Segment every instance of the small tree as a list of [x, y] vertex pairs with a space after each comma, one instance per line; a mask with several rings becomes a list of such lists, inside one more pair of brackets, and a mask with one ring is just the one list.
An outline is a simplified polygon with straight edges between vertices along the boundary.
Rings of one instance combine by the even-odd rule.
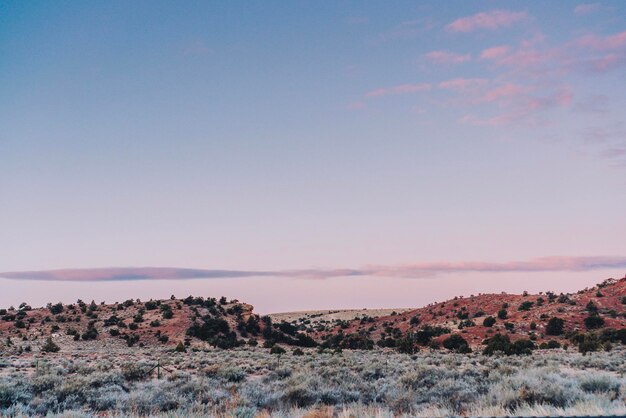
[[604, 321], [599, 315], [595, 314], [592, 314], [585, 318], [584, 323], [587, 329], [596, 329], [601, 327], [604, 325]]
[[41, 351], [46, 352], [56, 352], [60, 351], [60, 347], [56, 344], [53, 342], [52, 337], [48, 337], [45, 344], [42, 346]]
[[491, 316], [487, 316], [483, 321], [483, 326], [491, 328], [496, 322], [496, 319]]
[[531, 309], [534, 304], [534, 302], [530, 301], [525, 301], [521, 303], [518, 308], [518, 311], [527, 311]]
[[467, 353], [471, 352], [469, 345], [465, 339], [461, 335], [457, 334], [453, 334], [444, 340], [442, 344], [446, 349], [455, 351], [461, 353]]
[[176, 352], [182, 353], [186, 352], [186, 349], [182, 341], [179, 341], [179, 342], [175, 349]]
[[277, 355], [278, 359], [278, 367], [280, 367], [280, 361], [281, 355], [285, 353], [286, 351], [285, 349], [277, 345], [274, 345], [270, 350], [270, 354]]
[[560, 318], [556, 317], [552, 317], [548, 322], [546, 326], [546, 334], [549, 335], [561, 335], [563, 332], [564, 324], [564, 320]]

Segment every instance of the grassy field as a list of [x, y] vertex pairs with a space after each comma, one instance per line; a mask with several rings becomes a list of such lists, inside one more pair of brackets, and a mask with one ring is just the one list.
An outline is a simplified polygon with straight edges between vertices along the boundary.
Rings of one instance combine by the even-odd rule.
[[127, 349], [111, 346], [104, 350], [88, 350], [75, 356], [58, 353], [35, 357], [18, 356], [4, 357], [0, 360], [0, 415], [9, 417], [40, 415], [75, 417], [108, 416], [155, 416], [170, 417], [205, 416], [228, 417], [350, 417], [441, 416], [459, 415], [480, 416], [529, 415], [626, 415], [625, 349], [619, 347], [610, 352], [598, 352], [585, 356], [573, 351], [554, 350], [534, 352], [532, 356], [487, 357], [480, 354], [459, 354], [425, 350], [413, 356], [378, 349], [371, 351], [345, 350], [339, 353], [304, 350], [304, 354], [295, 356], [291, 350], [279, 356], [263, 348], [240, 348], [233, 350], [212, 350], [177, 353], [164, 349]]

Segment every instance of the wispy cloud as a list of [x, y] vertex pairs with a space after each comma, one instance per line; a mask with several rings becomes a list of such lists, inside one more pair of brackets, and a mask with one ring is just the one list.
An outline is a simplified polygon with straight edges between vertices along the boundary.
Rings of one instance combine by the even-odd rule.
[[430, 30], [436, 26], [433, 23], [430, 19], [420, 18], [418, 19], [408, 20], [401, 22], [389, 30], [381, 33], [377, 36], [379, 41], [384, 41], [401, 40], [412, 39]]
[[602, 6], [598, 3], [590, 3], [588, 4], [581, 4], [577, 5], [574, 9], [574, 14], [578, 16], [581, 16], [593, 13], [600, 10]]
[[458, 64], [470, 61], [471, 59], [471, 54], [460, 54], [452, 52], [446, 51], [433, 51], [425, 54], [425, 58], [431, 62], [438, 64], [443, 64], [447, 65], [454, 64]]
[[505, 45], [501, 45], [503, 46], [499, 46], [488, 48], [486, 49], [481, 52], [480, 57], [482, 59], [496, 59], [501, 57], [505, 55], [510, 51], [510, 47]]
[[481, 29], [486, 30], [495, 30], [500, 28], [509, 27], [514, 24], [528, 19], [528, 14], [525, 12], [515, 12], [503, 10], [492, 10], [494, 11], [483, 12], [470, 16], [460, 18], [447, 25], [446, 29], [451, 32], [459, 32], [466, 33]]
[[366, 93], [366, 97], [372, 98], [390, 95], [408, 94], [413, 93], [421, 92], [430, 90], [433, 87], [427, 83], [419, 83], [417, 84], [403, 84], [390, 87], [383, 88], [379, 88]]
[[483, 86], [488, 83], [488, 80], [480, 78], [470, 78], [472, 79], [464, 78], [457, 78], [440, 82], [438, 85], [441, 89], [456, 91], [466, 91], [475, 88]]
[[19, 280], [68, 281], [84, 282], [105, 281], [210, 279], [219, 279], [253, 277], [280, 277], [325, 279], [323, 278], [365, 276], [382, 277], [427, 278], [443, 274], [481, 272], [487, 273], [522, 272], [553, 272], [590, 271], [604, 269], [626, 268], [626, 257], [616, 256], [574, 257], [562, 256], [558, 257], [544, 257], [523, 261], [501, 262], [445, 262], [419, 263], [394, 266], [370, 266], [354, 269], [314, 269], [261, 271], [196, 269], [157, 267], [73, 269], [0, 273], [0, 277]]

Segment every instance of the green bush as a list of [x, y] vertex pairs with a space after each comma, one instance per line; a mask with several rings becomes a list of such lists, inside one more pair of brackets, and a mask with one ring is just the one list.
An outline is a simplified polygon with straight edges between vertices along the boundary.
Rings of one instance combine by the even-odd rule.
[[458, 352], [462, 353], [466, 353], [471, 352], [469, 345], [465, 339], [461, 335], [457, 334], [452, 334], [452, 335], [443, 340], [442, 344], [444, 348], [449, 350]]
[[534, 304], [532, 301], [525, 301], [521, 303], [518, 308], [518, 311], [527, 311], [531, 309]]
[[563, 333], [564, 325], [564, 320], [560, 318], [556, 317], [552, 317], [547, 323], [545, 331], [547, 335], [560, 335]]
[[604, 321], [599, 315], [595, 314], [591, 314], [591, 315], [586, 318], [585, 317], [584, 323], [586, 328], [589, 329], [596, 329], [601, 327], [604, 325]]
[[285, 349], [277, 345], [274, 345], [270, 350], [270, 354], [281, 355], [285, 353], [286, 351]]
[[483, 321], [483, 326], [491, 328], [496, 322], [496, 319], [491, 316], [487, 316]]
[[42, 346], [41, 351], [46, 352], [56, 352], [60, 351], [60, 347], [56, 344], [53, 342], [52, 337], [48, 337], [45, 344]]

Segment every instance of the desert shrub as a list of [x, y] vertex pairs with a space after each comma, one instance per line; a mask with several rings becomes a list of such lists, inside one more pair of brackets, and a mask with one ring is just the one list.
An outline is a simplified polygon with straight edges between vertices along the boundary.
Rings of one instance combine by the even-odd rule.
[[138, 342], [139, 342], [140, 337], [136, 334], [133, 334], [129, 335], [124, 335], [123, 337], [126, 341], [128, 347], [132, 347]]
[[408, 333], [407, 335], [397, 340], [392, 340], [397, 348], [398, 352], [405, 354], [413, 354], [419, 351], [419, 347], [418, 347], [412, 334]]
[[111, 315], [109, 318], [103, 321], [103, 326], [105, 327], [117, 325], [120, 320], [116, 315]]
[[585, 318], [584, 323], [586, 328], [589, 329], [596, 329], [601, 327], [604, 325], [604, 321], [599, 315], [595, 314], [592, 314]]
[[183, 353], [181, 352], [186, 352], [186, 349], [182, 341], [180, 341], [177, 345], [175, 349], [176, 352]]
[[154, 320], [150, 322], [150, 326], [153, 327], [159, 327], [161, 325], [160, 321], [156, 320]]
[[518, 311], [527, 311], [531, 309], [534, 304], [534, 302], [530, 301], [525, 301], [521, 303], [518, 308]]
[[292, 386], [287, 389], [283, 397], [283, 401], [290, 405], [301, 408], [309, 406], [316, 402], [316, 397], [314, 393], [306, 387], [301, 385], [297, 386]]
[[550, 349], [557, 349], [561, 348], [561, 344], [557, 341], [553, 340], [551, 340], [547, 342], [547, 348]]
[[511, 354], [516, 355], [529, 355], [533, 352], [531, 351], [536, 348], [534, 342], [529, 339], [519, 339], [514, 342], [511, 347]]
[[56, 352], [60, 351], [60, 347], [56, 344], [53, 342], [52, 337], [48, 337], [45, 343], [40, 349], [44, 352]]
[[471, 352], [469, 345], [465, 339], [461, 335], [457, 334], [452, 334], [452, 335], [443, 340], [442, 344], [445, 348], [449, 350], [454, 351], [461, 353], [467, 353]]
[[48, 304], [48, 308], [53, 315], [56, 315], [61, 313], [64, 309], [63, 305], [60, 301], [59, 303], [52, 305], [53, 304]]
[[217, 375], [227, 381], [232, 382], [239, 382], [243, 381], [246, 377], [246, 373], [241, 368], [237, 367], [225, 367], [220, 369]]
[[126, 381], [136, 381], [145, 379], [147, 376], [146, 372], [148, 371], [145, 368], [138, 364], [133, 362], [125, 363], [121, 366], [121, 374]]
[[277, 345], [273, 345], [270, 350], [270, 354], [281, 355], [285, 353], [286, 351], [285, 349]]
[[422, 345], [426, 345], [430, 343], [432, 339], [438, 337], [442, 335], [449, 334], [451, 331], [447, 328], [436, 326], [435, 327], [427, 325], [414, 333], [414, 337], [417, 343]]
[[601, 342], [595, 334], [587, 333], [582, 334], [578, 334], [572, 337], [572, 341], [577, 345], [579, 352], [585, 355], [589, 352], [593, 352], [598, 351], [601, 347]]
[[231, 331], [227, 322], [221, 318], [213, 318], [209, 316], [202, 317], [202, 323], [194, 322], [192, 325], [187, 331], [187, 336], [195, 337], [208, 342], [215, 347], [225, 349], [234, 348], [240, 344], [235, 333]]
[[498, 319], [505, 320], [503, 319], [507, 319], [508, 314], [506, 309], [502, 309], [498, 311], [497, 315]]
[[498, 333], [483, 342], [487, 345], [483, 351], [483, 354], [490, 355], [500, 352], [506, 354], [510, 351], [510, 339], [507, 335], [503, 335]]
[[458, 327], [459, 330], [470, 327], [474, 327], [476, 325], [472, 320], [468, 319], [464, 320], [459, 322]]
[[487, 316], [483, 321], [483, 326], [487, 327], [491, 327], [496, 323], [496, 319], [491, 316]]
[[80, 337], [84, 340], [93, 340], [97, 339], [98, 335], [98, 332], [95, 326], [94, 322], [90, 322], [86, 330]]
[[581, 379], [580, 386], [582, 390], [588, 393], [609, 393], [615, 396], [619, 396], [621, 385], [619, 381], [613, 377], [605, 374], [587, 374]]
[[340, 333], [333, 335], [325, 341], [322, 345], [325, 348], [331, 348], [367, 350], [371, 350], [374, 346], [374, 342], [370, 339], [368, 335], [362, 332], [346, 334]]
[[158, 305], [156, 301], [151, 300], [144, 303], [144, 306], [146, 310], [153, 310], [157, 309]]
[[560, 335], [563, 333], [564, 325], [564, 320], [560, 318], [556, 317], [552, 317], [548, 322], [546, 326], [545, 331], [547, 335]]
[[138, 325], [137, 323], [133, 322], [131, 322], [128, 326], [129, 329], [132, 330], [137, 330], [139, 326]]
[[295, 348], [292, 353], [292, 355], [296, 356], [300, 356], [304, 355], [304, 354], [303, 350], [299, 348]]

